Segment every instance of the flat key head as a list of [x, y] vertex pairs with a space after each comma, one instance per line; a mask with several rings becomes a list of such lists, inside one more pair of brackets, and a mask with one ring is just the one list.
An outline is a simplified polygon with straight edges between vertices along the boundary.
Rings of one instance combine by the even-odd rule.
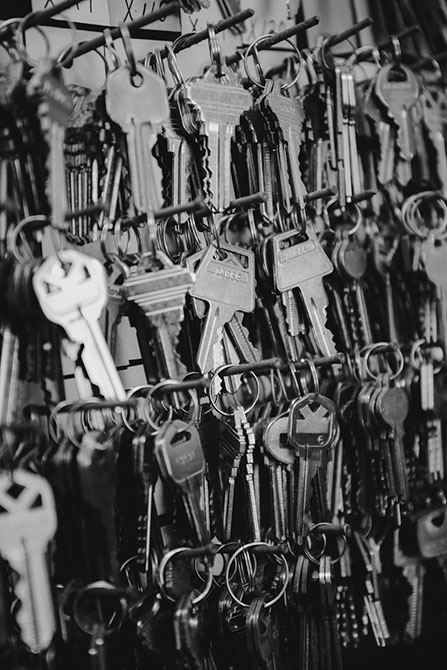
[[150, 123], [156, 128], [160, 127], [163, 123], [169, 119], [169, 105], [166, 86], [162, 78], [137, 63], [137, 75], [132, 79], [129, 69], [125, 67], [118, 68], [107, 76], [106, 95], [106, 109], [111, 119], [125, 131], [132, 123], [137, 124]]
[[424, 245], [423, 252], [425, 270], [428, 278], [437, 288], [446, 287], [447, 289], [447, 275], [446, 271], [447, 265], [447, 245], [444, 241], [437, 245], [428, 242]]
[[155, 454], [163, 477], [183, 489], [186, 481], [199, 477], [205, 472], [205, 460], [197, 428], [180, 420], [173, 420], [165, 423], [155, 437]]
[[399, 387], [389, 387], [380, 391], [375, 402], [375, 411], [381, 421], [392, 428], [402, 426], [408, 414], [410, 406], [408, 395], [404, 389]]
[[73, 250], [64, 250], [53, 256], [49, 256], [35, 272], [33, 278], [33, 287], [43, 312], [48, 319], [69, 330], [70, 338], [77, 342], [76, 337], [72, 337], [72, 330], [75, 323], [80, 317], [89, 318], [97, 321], [107, 300], [107, 282], [104, 268], [98, 260]]
[[297, 459], [294, 451], [287, 442], [289, 419], [288, 415], [273, 418], [265, 427], [263, 433], [263, 444], [266, 451], [273, 459], [287, 466], [293, 465]]
[[339, 269], [342, 274], [349, 280], [359, 281], [365, 274], [367, 266], [367, 255], [363, 247], [359, 245], [355, 239], [347, 239], [341, 241], [334, 250], [336, 254], [336, 262], [334, 263]]
[[334, 432], [335, 406], [333, 402], [328, 398], [319, 394], [310, 394], [293, 402], [290, 408], [289, 419], [289, 427], [288, 434], [290, 444], [296, 449], [311, 447], [319, 448], [323, 449], [329, 446], [333, 440]]
[[274, 279], [277, 290], [282, 293], [299, 287], [300, 283], [313, 279], [320, 278], [329, 274], [333, 271], [333, 266], [318, 241], [309, 230], [307, 240], [303, 241], [300, 235], [295, 231], [290, 231], [273, 236], [272, 243], [274, 270]]
[[23, 552], [23, 539], [33, 547], [39, 544], [44, 551], [48, 543], [56, 531], [57, 523], [54, 499], [51, 487], [46, 479], [23, 470], [15, 470], [12, 476], [8, 473], [0, 475], [0, 539], [0, 553], [8, 559], [16, 552]]
[[195, 78], [187, 84], [189, 97], [198, 107], [204, 123], [212, 122], [216, 124], [234, 126], [238, 125], [241, 115], [252, 107], [252, 95], [238, 83], [234, 76], [228, 77], [216, 78], [213, 72], [209, 71], [207, 76], [200, 78]]
[[238, 311], [249, 312], [254, 311], [255, 301], [255, 292], [254, 253], [249, 250], [221, 243], [218, 248], [212, 244], [205, 254], [196, 272], [196, 281], [190, 292], [192, 297], [233, 308]]

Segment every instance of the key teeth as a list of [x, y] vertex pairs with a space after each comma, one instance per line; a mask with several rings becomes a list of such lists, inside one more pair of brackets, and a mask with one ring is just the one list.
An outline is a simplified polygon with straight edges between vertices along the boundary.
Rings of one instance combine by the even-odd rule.
[[[19, 577], [14, 589], [16, 597], [18, 601], [18, 609], [15, 616], [18, 627], [19, 626], [22, 640], [33, 653], [38, 653], [46, 648], [45, 640], [39, 639], [38, 627], [33, 620], [33, 612], [28, 585], [26, 579]], [[49, 645], [50, 640], [47, 641]]]

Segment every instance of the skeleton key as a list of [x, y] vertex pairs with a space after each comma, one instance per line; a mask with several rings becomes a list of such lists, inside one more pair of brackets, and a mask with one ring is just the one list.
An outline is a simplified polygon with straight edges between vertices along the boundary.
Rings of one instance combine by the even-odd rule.
[[[60, 71], [57, 77], [52, 74], [53, 66], [49, 59], [42, 59], [28, 85], [28, 90], [31, 95], [37, 95], [39, 102], [38, 110], [43, 133], [47, 141], [49, 149], [47, 164], [49, 179], [47, 186], [53, 227], [65, 229], [64, 219], [67, 209], [67, 194], [65, 174], [64, 142], [65, 128], [73, 108], [73, 98], [71, 93], [64, 85], [60, 78]], [[51, 239], [55, 247], [49, 251], [53, 252], [58, 247], [50, 230]]]
[[232, 319], [236, 311], [245, 312], [253, 312], [255, 305], [255, 290], [254, 256], [253, 251], [220, 243], [218, 247], [211, 245], [205, 254], [196, 272], [196, 281], [190, 292], [190, 296], [209, 302], [209, 307], [197, 354], [197, 365], [204, 374], [215, 368], [215, 362], [216, 352], [212, 349], [219, 346], [221, 339], [223, 326]]
[[223, 67], [223, 75], [218, 78], [215, 68], [211, 67], [202, 78], [194, 78], [187, 85], [188, 96], [197, 107], [204, 127], [204, 133], [207, 140], [208, 155], [205, 160], [209, 171], [209, 190], [207, 194], [214, 211], [223, 212], [229, 205], [232, 197], [231, 192], [231, 174], [228, 167], [231, 163], [231, 144], [236, 126], [239, 124], [241, 115], [252, 106], [252, 96], [239, 83], [235, 74], [229, 67]]
[[153, 209], [161, 209], [160, 190], [156, 176], [156, 163], [151, 151], [162, 128], [162, 124], [169, 119], [169, 106], [165, 82], [158, 75], [139, 64], [136, 67], [137, 72], [133, 78], [128, 68], [122, 66], [108, 74], [106, 86], [106, 108], [110, 117], [126, 134], [133, 198], [137, 211], [148, 214], [151, 223]]
[[326, 309], [328, 301], [322, 279], [333, 271], [332, 263], [326, 255], [313, 232], [308, 228], [306, 241], [299, 241], [299, 237], [295, 231], [278, 234], [272, 238], [274, 267], [274, 276], [276, 289], [282, 294], [287, 293], [299, 288], [301, 295], [315, 338], [319, 353], [323, 356], [333, 356], [336, 352], [332, 334], [326, 327]]
[[46, 317], [64, 328], [70, 340], [78, 345], [83, 345], [80, 355], [92, 383], [97, 385], [102, 395], [107, 399], [126, 400], [127, 396], [104, 338], [98, 320], [107, 300], [107, 286], [104, 268], [98, 260], [73, 250], [60, 251], [57, 256], [49, 256], [35, 272], [33, 278], [33, 286], [41, 308]]
[[163, 479], [170, 481], [180, 492], [184, 500], [187, 515], [201, 545], [206, 545], [209, 541], [209, 534], [206, 525], [205, 517], [200, 505], [202, 484], [205, 471], [205, 462], [199, 434], [197, 428], [180, 420], [167, 421], [156, 435], [154, 443], [155, 453]]
[[444, 355], [447, 356], [447, 274], [446, 270], [447, 266], [447, 244], [443, 240], [436, 245], [434, 239], [429, 239], [423, 243], [422, 253], [424, 266], [426, 274], [429, 280], [435, 285], [438, 301], [442, 339], [444, 350]]
[[178, 379], [186, 374], [186, 369], [177, 351], [178, 339], [184, 315], [185, 296], [194, 283], [194, 274], [187, 269], [173, 264], [162, 252], [158, 251], [157, 258], [162, 267], [153, 272], [146, 272], [142, 267], [138, 267], [124, 282], [123, 289], [128, 301], [132, 303], [143, 313], [149, 328], [150, 335], [154, 343], [157, 354], [157, 361], [160, 367], [159, 373], [161, 378]]
[[290, 407], [288, 437], [289, 443], [299, 458], [298, 467], [296, 515], [296, 530], [298, 543], [303, 543], [305, 524], [305, 516], [308, 509], [312, 490], [312, 480], [319, 468], [325, 468], [329, 457], [334, 435], [334, 428], [335, 406], [329, 399], [318, 394], [309, 394], [303, 398], [295, 400]]
[[33, 654], [39, 654], [49, 646], [56, 630], [56, 625], [48, 572], [45, 555], [48, 545], [56, 530], [57, 521], [53, 495], [48, 482], [39, 476], [20, 470], [16, 470], [11, 474], [2, 474], [0, 478], [0, 553], [18, 575], [18, 580], [15, 586], [15, 595], [21, 601], [16, 616], [21, 638]]

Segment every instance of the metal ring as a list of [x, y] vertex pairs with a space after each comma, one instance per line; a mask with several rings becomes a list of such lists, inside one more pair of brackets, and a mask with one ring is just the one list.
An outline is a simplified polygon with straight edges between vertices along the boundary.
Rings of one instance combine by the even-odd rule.
[[[366, 374], [368, 374], [372, 380], [377, 380], [384, 375], [380, 374], [374, 375], [369, 366], [369, 360], [371, 356], [377, 348], [388, 345], [388, 342], [377, 342], [362, 349], [360, 353], [364, 352], [364, 359], [363, 363], [365, 367]], [[397, 348], [385, 353], [393, 354], [397, 363], [397, 371], [389, 373], [388, 378], [390, 381], [396, 379], [402, 372], [404, 368], [405, 362], [401, 349], [398, 346]]]
[[92, 628], [84, 623], [79, 615], [78, 609], [81, 598], [87, 595], [92, 591], [98, 590], [110, 595], [115, 592], [117, 599], [117, 604], [119, 604], [119, 609], [115, 610], [109, 621], [109, 628], [104, 631], [105, 634], [109, 634], [119, 629], [125, 619], [127, 612], [127, 603], [123, 595], [122, 589], [118, 589], [110, 583], [103, 581], [97, 581], [89, 584], [81, 590], [76, 596], [73, 603], [73, 617], [79, 628], [88, 634], [92, 634]]
[[[134, 387], [128, 393], [127, 399], [134, 397], [138, 398], [138, 393], [146, 393], [152, 388], [151, 385], [142, 385]], [[130, 424], [128, 421], [128, 418], [125, 411], [122, 416], [122, 421], [126, 429], [133, 433], [137, 432]], [[137, 412], [137, 408], [130, 408], [129, 406], [128, 410], [133, 409]], [[137, 421], [139, 420], [138, 414], [134, 420]]]
[[[223, 370], [233, 366], [229, 364], [224, 364], [226, 365], [219, 366], [212, 374], [210, 378], [210, 383], [208, 391], [208, 397], [213, 408], [219, 413], [223, 416], [233, 416], [235, 412], [226, 412], [219, 408], [214, 399], [211, 390], [214, 382], [217, 376]], [[254, 400], [250, 406], [246, 408], [240, 405], [237, 407], [242, 407], [247, 414], [254, 408], [259, 399], [260, 395], [260, 384], [258, 379], [256, 375], [253, 371], [247, 371], [254, 379], [256, 383], [256, 394]], [[234, 396], [233, 394], [227, 394]]]
[[[84, 405], [88, 403], [101, 403], [101, 399], [94, 397], [85, 398], [80, 400], [72, 405], [68, 410], [67, 417], [67, 421], [65, 427], [66, 435], [72, 444], [78, 448], [82, 447], [81, 446], [81, 442], [77, 439], [74, 429], [74, 415], [76, 411], [82, 410]], [[80, 420], [83, 420], [82, 416]]]
[[315, 555], [311, 553], [311, 549], [310, 542], [311, 538], [310, 534], [305, 538], [304, 547], [304, 553], [309, 560], [317, 564], [319, 563], [319, 559], [323, 556], [327, 547], [327, 539], [325, 533], [320, 533], [323, 539], [323, 547], [321, 551]]
[[176, 86], [181, 86], [185, 84], [185, 80], [182, 72], [178, 63], [178, 60], [174, 51], [171, 45], [166, 45], [167, 55], [167, 62], [172, 75]]
[[390, 41], [392, 49], [392, 55], [394, 63], [398, 68], [401, 65], [402, 57], [402, 52], [400, 43], [399, 39], [395, 33], [390, 36]]
[[138, 86], [137, 85], [134, 80], [139, 76], [135, 56], [131, 42], [130, 32], [128, 27], [126, 23], [122, 23], [118, 25], [125, 52], [127, 60], [127, 65], [129, 69], [131, 79], [134, 86]]
[[[121, 61], [118, 54], [111, 32], [110, 28], [106, 28], [103, 30], [105, 53], [109, 55], [112, 61], [113, 66], [115, 70], [121, 67], [122, 65]], [[105, 57], [106, 67], [107, 65], [107, 60]]]
[[[307, 364], [309, 368], [311, 375], [314, 388], [312, 394], [319, 395], [320, 389], [318, 375], [315, 364], [311, 359], [301, 358], [300, 362]], [[299, 371], [304, 373], [304, 369], [301, 371]], [[307, 382], [305, 385], [307, 390]], [[308, 389], [306, 393], [309, 393]], [[301, 378], [301, 373], [300, 376]]]
[[[271, 37], [271, 35], [267, 34], [259, 37], [250, 44], [244, 55], [243, 61], [246, 74], [251, 83], [257, 87], [263, 89], [265, 88], [265, 84], [257, 81], [251, 76], [248, 66], [248, 58], [250, 54], [256, 47], [259, 43]], [[281, 85], [281, 91], [288, 90], [297, 83], [301, 72], [303, 60], [301, 54], [295, 44], [289, 39], [284, 39], [293, 49], [299, 60], [299, 65], [297, 73], [294, 79], [287, 84]]]
[[[20, 21], [19, 26], [15, 34], [14, 38], [17, 51], [21, 59], [27, 64], [31, 67], [35, 67], [39, 62], [34, 60], [30, 58], [26, 49], [24, 42], [22, 25], [24, 20], [30, 16], [30, 13], [28, 17], [24, 17], [23, 21]], [[48, 58], [50, 53], [50, 43], [48, 38], [46, 34], [40, 26], [36, 25], [37, 26], [33, 26], [39, 33], [43, 39], [45, 44], [46, 52], [42, 58]]]
[[[245, 603], [235, 595], [231, 587], [230, 576], [229, 572], [233, 562], [234, 562], [239, 554], [253, 547], [262, 546], [270, 547], [270, 543], [256, 541], [243, 545], [233, 553], [228, 562], [225, 574], [225, 578], [226, 586], [230, 595], [236, 603], [245, 608], [249, 608], [249, 604]], [[283, 585], [277, 595], [273, 597], [270, 601], [266, 602], [264, 606], [268, 608], [272, 606], [281, 599], [287, 590], [290, 574], [288, 563], [285, 556], [281, 553], [280, 557], [283, 562], [285, 570], [285, 576], [283, 580]]]
[[[36, 224], [31, 228], [38, 231], [50, 225], [48, 217], [41, 215], [33, 215], [21, 220], [14, 226], [9, 226], [7, 233], [7, 247], [17, 261], [21, 263], [35, 258], [25, 236], [21, 236], [25, 229], [32, 224]], [[28, 251], [28, 256], [19, 253], [20, 246], [18, 244], [18, 238], [20, 234], [23, 245]]]
[[[326, 536], [324, 532], [318, 532], [324, 539], [324, 550], [320, 553], [318, 557], [312, 555], [308, 546], [308, 541], [312, 532], [321, 524], [316, 524], [311, 530], [309, 534], [306, 539], [304, 546], [304, 552], [308, 559], [314, 563], [319, 564], [319, 560], [324, 554], [325, 550], [327, 546], [327, 541]], [[333, 565], [339, 562], [344, 555], [347, 549], [347, 538], [344, 532], [341, 536], [343, 543], [343, 549], [335, 559], [331, 558], [330, 563]], [[337, 545], [339, 540], [341, 538], [337, 538]]]
[[[160, 382], [152, 387], [146, 397], [148, 403], [148, 407], [153, 407], [152, 401], [154, 393], [157, 389], [166, 382]], [[156, 424], [151, 415], [148, 411], [143, 410], [144, 412], [145, 419], [154, 430], [156, 433], [160, 429], [160, 425]], [[164, 422], [171, 421], [173, 414], [173, 409], [171, 405], [168, 409], [163, 405], [162, 405], [164, 409], [168, 411], [168, 416], [164, 420]]]
[[211, 64], [216, 67], [216, 77], [221, 78], [223, 74], [223, 58], [222, 53], [219, 42], [217, 38], [214, 26], [212, 23], [208, 22], [207, 26], [208, 38], [208, 42]]
[[[347, 202], [345, 208], [345, 212], [349, 212], [349, 208], [354, 208], [356, 215], [356, 219], [351, 228], [347, 229], [347, 235], [351, 236], [355, 235], [358, 231], [363, 221], [363, 215], [361, 209], [357, 203]], [[326, 205], [326, 209], [329, 213], [330, 208], [336, 207], [340, 208], [338, 198], [336, 195], [333, 199], [329, 200]], [[330, 230], [334, 230], [332, 226]]]
[[[50, 437], [53, 442], [58, 443], [63, 439], [64, 435], [63, 429], [58, 422], [57, 416], [61, 413], [63, 409], [67, 409], [75, 403], [65, 400], [63, 400], [56, 405], [51, 411], [48, 418], [48, 432]], [[58, 427], [59, 433], [55, 430], [56, 425]]]
[[[165, 588], [164, 573], [169, 562], [176, 554], [188, 552], [188, 547], [179, 547], [167, 552], [162, 558], [158, 567], [158, 581], [161, 593], [164, 597], [172, 602], [176, 602], [176, 599], [169, 595]], [[208, 595], [211, 590], [213, 582], [213, 578], [211, 566], [208, 566], [208, 578], [204, 589], [197, 597], [192, 600], [192, 604], [196, 604], [202, 601]]]

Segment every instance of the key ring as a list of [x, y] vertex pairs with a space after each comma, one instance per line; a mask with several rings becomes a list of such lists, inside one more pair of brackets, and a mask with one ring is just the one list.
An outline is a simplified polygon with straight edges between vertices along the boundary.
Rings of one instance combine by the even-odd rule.
[[[363, 348], [360, 352], [360, 356], [364, 354], [363, 364], [363, 368], [367, 376], [371, 379], [375, 381], [379, 379], [383, 376], [383, 373], [374, 374], [370, 367], [370, 359], [379, 347], [387, 346], [389, 342], [378, 342]], [[390, 382], [395, 379], [402, 373], [405, 363], [405, 359], [399, 346], [387, 352], [394, 355], [397, 367], [395, 372], [386, 373]]]
[[182, 72], [178, 63], [178, 60], [175, 54], [171, 45], [166, 45], [167, 54], [167, 62], [173, 78], [175, 86], [179, 87], [185, 84], [185, 80]]
[[[246, 74], [251, 83], [258, 88], [265, 89], [266, 84], [261, 82], [265, 75], [260, 76], [260, 81], [255, 80], [251, 75], [248, 66], [248, 58], [252, 51], [254, 51], [259, 43], [268, 39], [272, 36], [267, 34], [259, 37], [250, 44], [244, 55], [243, 61]], [[284, 39], [292, 48], [298, 58], [299, 65], [297, 73], [292, 81], [287, 84], [281, 84], [281, 91], [287, 90], [294, 86], [297, 82], [301, 73], [303, 60], [300, 52], [294, 43], [289, 39]], [[255, 63], [259, 74], [259, 68], [260, 64], [255, 55]]]
[[[114, 70], [118, 69], [123, 65], [119, 57], [111, 32], [110, 28], [104, 28], [103, 32], [105, 43], [105, 54], [110, 56]], [[107, 61], [105, 57], [106, 68], [108, 68]]]
[[216, 35], [215, 29], [213, 24], [209, 22], [207, 25], [208, 38], [208, 42], [211, 64], [211, 65], [216, 67], [216, 76], [220, 79], [223, 75], [223, 60], [222, 53], [219, 42]]
[[[315, 364], [312, 360], [303, 358], [300, 361], [300, 362], [307, 365], [309, 369], [311, 376], [314, 389], [313, 388], [312, 394], [316, 395], [320, 395], [320, 387], [319, 382], [318, 375]], [[305, 369], [301, 369], [299, 377], [304, 391], [304, 395], [310, 394], [305, 377], [304, 378]]]
[[[245, 552], [249, 549], [255, 547], [262, 547], [260, 546], [270, 547], [271, 545], [265, 542], [256, 541], [243, 545], [233, 553], [228, 562], [225, 574], [225, 581], [228, 592], [235, 602], [244, 608], [248, 608], [249, 604], [245, 603], [236, 596], [231, 586], [230, 569], [238, 556], [243, 552]], [[279, 554], [284, 566], [284, 570], [283, 585], [277, 594], [269, 601], [265, 603], [264, 607], [269, 608], [281, 599], [286, 592], [288, 585], [290, 576], [290, 572], [287, 560], [284, 554]]]
[[[218, 393], [214, 398], [211, 390], [216, 379], [220, 372], [233, 366], [232, 365], [226, 364], [218, 367], [211, 375], [208, 396], [208, 397], [212, 406], [217, 412], [223, 416], [233, 416], [235, 412], [226, 412], [219, 407], [216, 402], [219, 395]], [[260, 383], [256, 375], [253, 371], [248, 371], [248, 375], [249, 373], [255, 381], [256, 385], [256, 392], [255, 397], [250, 406], [246, 408], [240, 405], [237, 407], [242, 407], [247, 415], [253, 408], [254, 408], [260, 397]]]
[[[117, 601], [117, 605], [107, 622], [104, 622], [107, 627], [104, 633], [109, 634], [118, 630], [126, 618], [128, 606], [127, 607], [126, 592], [124, 589], [120, 589], [105, 581], [96, 581], [88, 585], [79, 591], [74, 600], [73, 605], [73, 618], [80, 629], [87, 634], [92, 635], [98, 622], [92, 622], [84, 615], [88, 615], [88, 611], [82, 613], [81, 608], [81, 604], [90, 596], [93, 598], [103, 596], [107, 599], [114, 597]], [[98, 605], [95, 612], [99, 614]]]
[[[179, 547], [165, 553], [161, 560], [158, 569], [158, 580], [160, 591], [164, 597], [172, 602], [176, 602], [176, 599], [167, 593], [164, 575], [168, 563], [177, 555], [188, 551], [188, 547]], [[207, 565], [208, 571], [208, 576], [204, 590], [200, 592], [198, 596], [192, 600], [192, 604], [197, 604], [207, 597], [211, 590], [213, 582], [213, 575], [211, 565]]]
[[[304, 545], [304, 552], [307, 558], [312, 562], [316, 564], [319, 564], [321, 558], [325, 553], [327, 546], [327, 541], [326, 534], [322, 531], [318, 529], [326, 524], [322, 523], [318, 523], [311, 528], [306, 538]], [[312, 541], [311, 537], [314, 532], [323, 538], [323, 548], [320, 553], [314, 555], [311, 552], [312, 545], [311, 544]], [[343, 543], [342, 549], [336, 558], [330, 558], [330, 562], [332, 565], [340, 562], [347, 549], [347, 539], [346, 534], [342, 531], [341, 536]]]
[[[129, 69], [132, 84], [136, 87], [140, 86], [142, 82], [142, 78], [138, 71], [135, 56], [131, 42], [130, 33], [129, 29], [126, 23], [119, 24], [119, 29], [125, 52], [127, 60], [126, 64]], [[137, 79], [139, 83], [135, 83]]]

